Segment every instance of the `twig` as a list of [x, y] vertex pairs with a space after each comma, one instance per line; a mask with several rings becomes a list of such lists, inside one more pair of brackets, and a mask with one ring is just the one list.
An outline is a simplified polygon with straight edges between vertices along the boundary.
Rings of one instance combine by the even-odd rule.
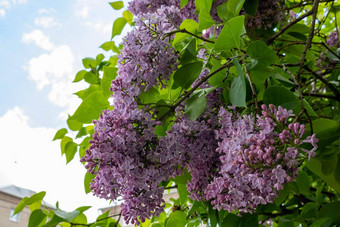
[[268, 45], [272, 43], [276, 38], [282, 34], [289, 28], [293, 25], [305, 18], [312, 14], [313, 14], [313, 10], [311, 10], [304, 14], [299, 17], [293, 21], [289, 23], [267, 40], [266, 44]]
[[336, 97], [337, 101], [340, 101], [340, 92], [331, 84], [324, 78], [316, 73], [311, 69], [307, 66], [302, 67], [315, 77], [321, 81], [333, 92]]
[[119, 215], [118, 220], [116, 222], [115, 227], [117, 227], [121, 218], [121, 213], [123, 212], [120, 212]]
[[321, 46], [322, 45], [335, 56], [339, 59], [340, 59], [340, 56], [337, 54], [327, 46], [324, 42], [320, 42]]
[[302, 71], [302, 70], [304, 63], [308, 48], [310, 48], [312, 40], [314, 36], [315, 23], [318, 9], [319, 1], [320, 0], [314, 0], [313, 6], [311, 11], [313, 12], [311, 28], [310, 33], [306, 42], [306, 44], [304, 48], [303, 52], [301, 56], [300, 62], [300, 66], [297, 74], [297, 78], [299, 78]]
[[335, 96], [320, 94], [312, 93], [301, 93], [305, 96], [308, 96], [317, 97], [330, 99], [334, 100], [339, 101]]
[[299, 97], [301, 104], [301, 111], [295, 119], [294, 121], [296, 121], [300, 115], [301, 116], [304, 112], [305, 113], [309, 122], [311, 130], [311, 134], [313, 134], [313, 127], [311, 118], [308, 112], [305, 107], [304, 102], [303, 95], [301, 90], [301, 86], [299, 82], [297, 80], [293, 73], [292, 73], [286, 68], [285, 64], [282, 64], [282, 67], [285, 72], [289, 74], [293, 81], [296, 86], [297, 86]]
[[245, 67], [245, 70], [247, 77], [249, 81], [252, 92], [253, 97], [254, 99], [255, 107], [255, 111], [258, 112], [259, 110], [258, 106], [257, 95], [255, 87], [253, 82], [247, 69]]
[[219, 68], [214, 71], [201, 79], [190, 91], [186, 92], [182, 98], [176, 103], [172, 106], [171, 107], [168, 111], [159, 118], [156, 120], [161, 121], [166, 117], [164, 116], [166, 116], [172, 112], [186, 99], [201, 85], [211, 77], [225, 68], [231, 67], [234, 64], [231, 62], [229, 62], [223, 65]]
[[178, 29], [180, 30], [175, 30], [170, 32], [166, 34], [165, 35], [163, 38], [164, 40], [167, 36], [168, 37], [176, 33], [186, 33], [197, 38], [202, 40], [206, 42], [212, 43], [216, 43], [215, 42], [207, 39], [203, 37], [197, 35], [188, 31], [185, 29]]

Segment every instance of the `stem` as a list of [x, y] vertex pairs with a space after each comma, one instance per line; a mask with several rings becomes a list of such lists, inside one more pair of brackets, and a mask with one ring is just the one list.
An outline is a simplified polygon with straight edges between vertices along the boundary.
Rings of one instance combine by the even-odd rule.
[[229, 62], [223, 65], [219, 68], [214, 71], [201, 79], [190, 91], [186, 92], [182, 98], [176, 103], [172, 106], [170, 108], [167, 112], [158, 119], [156, 120], [161, 121], [166, 117], [166, 116], [172, 112], [186, 99], [201, 85], [211, 77], [225, 68], [232, 66], [234, 64], [231, 62]]
[[313, 10], [311, 10], [304, 14], [299, 17], [293, 21], [289, 23], [285, 26], [278, 32], [276, 33], [271, 37], [267, 40], [266, 44], [269, 45], [279, 36], [282, 34], [289, 28], [293, 25], [305, 18], [312, 14], [313, 14]]
[[212, 43], [216, 43], [215, 42], [207, 39], [203, 37], [197, 35], [188, 31], [185, 29], [178, 29], [180, 30], [175, 30], [166, 34], [163, 38], [164, 40], [167, 37], [172, 35], [176, 33], [186, 33], [197, 38], [202, 40], [206, 42]]
[[[249, 81], [252, 92], [253, 98], [254, 98], [255, 106], [255, 111], [258, 112], [259, 110], [258, 106], [257, 95], [255, 87], [253, 82], [250, 76], [249, 72], [245, 67], [245, 70], [247, 77]], [[255, 118], [256, 120], [256, 115]]]
[[302, 67], [315, 77], [321, 81], [333, 92], [336, 97], [337, 101], [340, 101], [340, 92], [331, 84], [324, 78], [316, 73], [311, 69], [307, 66]]
[[312, 93], [301, 93], [305, 96], [308, 96], [317, 97], [330, 99], [338, 101], [337, 97], [329, 95], [320, 94]]
[[311, 43], [314, 36], [315, 23], [318, 9], [319, 0], [314, 0], [313, 6], [311, 11], [313, 12], [312, 22], [311, 27], [310, 33], [307, 40], [305, 47], [302, 54], [300, 62], [300, 66], [297, 74], [297, 78], [299, 78], [302, 71], [303, 66], [307, 52], [308, 48], [312, 47], [311, 46]]
[[294, 123], [301, 114], [302, 116], [302, 113], [305, 113], [308, 119], [311, 129], [311, 134], [313, 134], [313, 127], [312, 123], [311, 118], [305, 107], [304, 102], [303, 95], [301, 90], [301, 86], [297, 79], [296, 78], [293, 73], [292, 73], [286, 68], [285, 64], [282, 64], [282, 67], [284, 71], [290, 75], [294, 83], [297, 87], [300, 101], [301, 103], [301, 111], [297, 117], [295, 118]]

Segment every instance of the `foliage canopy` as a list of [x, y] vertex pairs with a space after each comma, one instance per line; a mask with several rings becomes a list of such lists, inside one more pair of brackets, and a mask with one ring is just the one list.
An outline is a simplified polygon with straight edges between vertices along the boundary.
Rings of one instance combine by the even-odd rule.
[[[114, 21], [111, 40], [100, 46], [106, 53], [82, 59], [84, 68], [77, 73], [73, 82], [86, 82], [89, 88], [74, 93], [83, 101], [67, 121], [68, 129], [62, 128], [56, 134], [53, 140], [60, 140], [61, 151], [69, 163], [77, 153], [89, 172], [85, 176], [85, 191], [107, 199], [114, 199], [121, 195], [125, 202], [122, 209], [124, 218], [142, 226], [197, 226], [202, 223], [212, 226], [329, 226], [340, 225], [340, 121], [340, 91], [339, 87], [340, 61], [339, 37], [340, 3], [330, 0], [276, 0], [272, 1], [246, 0], [201, 0], [143, 1], [133, 0], [125, 10], [122, 0], [109, 3], [114, 10], [122, 10], [122, 16]], [[24, 198], [15, 210], [19, 212], [27, 205], [31, 207], [30, 226], [115, 226], [120, 225], [107, 213], [101, 214], [94, 223], [88, 223], [83, 212], [90, 207], [82, 207], [70, 212], [39, 209], [44, 193], [40, 193], [30, 198]], [[176, 188], [180, 197], [164, 204], [161, 198], [164, 190]], [[126, 35], [122, 44], [117, 46], [112, 38], [121, 34], [125, 26], [131, 26], [132, 31]], [[76, 132], [75, 139], [70, 136], [69, 130]]]

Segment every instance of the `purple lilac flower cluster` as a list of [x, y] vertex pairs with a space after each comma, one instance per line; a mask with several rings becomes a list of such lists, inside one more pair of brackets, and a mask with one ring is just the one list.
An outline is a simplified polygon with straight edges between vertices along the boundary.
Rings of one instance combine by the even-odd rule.
[[[135, 29], [126, 36], [123, 42], [124, 48], [119, 56], [118, 76], [112, 83], [111, 90], [113, 94], [113, 110], [105, 110], [95, 123], [93, 138], [90, 142], [90, 147], [81, 161], [86, 162], [85, 166], [89, 172], [97, 175], [90, 186], [94, 194], [99, 197], [114, 200], [121, 196], [124, 201], [122, 205], [122, 215], [126, 222], [137, 224], [144, 221], [154, 215], [159, 215], [163, 210], [164, 206], [162, 197], [164, 188], [159, 186], [162, 181], [166, 180], [176, 172], [177, 164], [172, 161], [174, 157], [169, 158], [170, 154], [160, 157], [157, 152], [158, 146], [158, 140], [153, 128], [159, 123], [151, 119], [151, 114], [137, 107], [136, 97], [153, 86], [158, 86], [168, 79], [177, 66], [178, 57], [171, 45], [160, 38], [162, 33], [173, 28], [173, 23], [176, 19], [177, 8], [171, 7], [162, 7], [146, 18], [137, 18]], [[167, 17], [162, 16], [166, 13]]]
[[[164, 189], [161, 182], [177, 176], [187, 169], [192, 176], [186, 187], [194, 200], [211, 200], [217, 209], [222, 209], [246, 211], [255, 207], [257, 204], [271, 202], [283, 184], [295, 178], [299, 163], [298, 156], [302, 150], [312, 157], [316, 148], [317, 139], [313, 136], [303, 140], [304, 125], [287, 123], [287, 119], [291, 116], [291, 112], [281, 108], [277, 110], [272, 106], [263, 108], [263, 116], [256, 116], [256, 125], [253, 117], [248, 115], [241, 116], [229, 114], [223, 107], [220, 100], [221, 90], [216, 89], [207, 93], [207, 108], [196, 121], [189, 121], [181, 105], [176, 110], [176, 118], [171, 128], [164, 137], [158, 138], [154, 133], [155, 126], [159, 124], [147, 110], [139, 108], [136, 99], [142, 92], [154, 86], [163, 86], [177, 67], [178, 57], [173, 47], [162, 37], [178, 27], [185, 18], [196, 19], [194, 0], [190, 0], [188, 4], [180, 10], [178, 0], [163, 1], [165, 0], [135, 0], [129, 4], [129, 10], [137, 16], [135, 29], [127, 35], [123, 42], [123, 48], [118, 61], [118, 75], [112, 83], [113, 101], [114, 110], [105, 110], [96, 121], [91, 145], [82, 160], [89, 172], [96, 175], [90, 187], [96, 196], [112, 200], [122, 197], [124, 201], [122, 205], [122, 215], [126, 221], [137, 225], [153, 215], [158, 216], [164, 209], [162, 196]], [[311, 151], [298, 148], [303, 143], [310, 143], [314, 146]], [[209, 69], [205, 67], [194, 84], [209, 73]], [[206, 58], [204, 48], [199, 51], [199, 57]], [[214, 2], [212, 13], [218, 4], [222, 4], [225, 0]], [[278, 132], [278, 125], [286, 127], [283, 131]], [[211, 88], [205, 82], [200, 88]]]
[[339, 40], [337, 32], [332, 32], [328, 37], [327, 41], [326, 39], [326, 44], [332, 47], [332, 46], [336, 46]]
[[195, 13], [196, 8], [195, 7], [195, 0], [189, 0], [187, 4], [182, 8], [180, 9], [180, 1], [178, 0], [132, 0], [129, 4], [128, 8], [133, 14], [137, 16], [150, 14], [155, 12], [162, 7], [175, 7], [181, 10], [180, 11], [177, 16], [183, 20], [186, 19], [193, 19], [197, 20], [198, 17]]
[[[301, 163], [300, 156], [304, 155], [301, 151], [307, 154], [309, 158], [315, 155], [315, 151], [317, 148], [315, 135], [302, 139], [305, 132], [305, 125], [297, 123], [288, 123], [288, 118], [292, 116], [292, 111], [288, 111], [279, 106], [277, 110], [273, 105], [262, 105], [262, 116], [257, 115], [256, 119], [250, 115], [244, 115], [242, 116], [234, 115], [222, 108], [219, 113], [221, 128], [216, 131], [216, 136], [221, 142], [216, 150], [220, 155], [221, 167], [216, 175], [205, 191], [206, 199], [211, 201], [215, 208], [219, 209], [225, 209], [229, 211], [251, 212], [256, 208], [258, 204], [264, 204], [272, 202], [285, 183], [291, 181], [296, 177]], [[313, 147], [310, 151], [300, 147], [303, 143], [311, 143]]]
[[279, 22], [283, 22], [285, 18], [286, 18], [288, 14], [286, 10], [282, 7], [284, 7], [284, 0], [261, 0], [259, 2], [255, 16], [248, 16], [247, 19], [247, 25], [246, 23], [247, 28], [254, 29], [254, 28], [263, 29], [271, 29], [273, 25], [277, 24]]

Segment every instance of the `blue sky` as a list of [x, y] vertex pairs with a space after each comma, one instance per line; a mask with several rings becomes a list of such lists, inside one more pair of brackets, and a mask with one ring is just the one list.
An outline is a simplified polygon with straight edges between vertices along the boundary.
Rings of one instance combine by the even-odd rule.
[[[74, 112], [80, 101], [73, 93], [85, 87], [82, 83], [75, 84], [71, 83], [77, 71], [82, 69], [81, 59], [87, 57], [94, 57], [103, 51], [97, 47], [111, 38], [111, 30], [114, 19], [120, 16], [121, 12], [114, 11], [106, 0], [0, 0], [0, 132], [1, 154], [0, 165], [0, 187], [8, 184], [12, 184], [38, 191], [47, 190], [47, 202], [54, 204], [59, 199], [62, 209], [73, 209], [78, 206], [85, 205], [105, 206], [106, 202], [101, 202], [90, 196], [85, 196], [83, 188], [83, 178], [85, 170], [77, 160], [66, 166], [64, 157], [60, 157], [59, 142], [51, 142], [57, 128], [66, 127], [66, 116]], [[115, 41], [119, 43], [120, 36]]]

